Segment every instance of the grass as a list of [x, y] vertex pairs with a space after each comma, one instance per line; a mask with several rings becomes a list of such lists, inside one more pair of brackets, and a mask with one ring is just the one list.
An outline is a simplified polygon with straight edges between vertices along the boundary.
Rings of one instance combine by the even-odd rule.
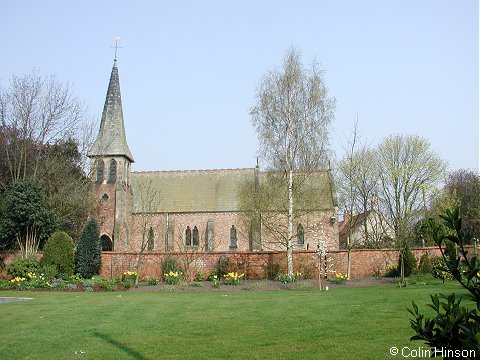
[[338, 288], [322, 292], [315, 290], [216, 292], [122, 292], [88, 293], [39, 292], [0, 292], [0, 297], [33, 297], [31, 301], [0, 304], [1, 315], [0, 330], [3, 338], [0, 344], [0, 359], [238, 359], [395, 359], [388, 352], [392, 346], [418, 349], [423, 343], [408, 341], [413, 334], [409, 324], [409, 314], [405, 308], [410, 307], [412, 299], [426, 312], [430, 293], [462, 291], [456, 284], [419, 285], [400, 289], [392, 285], [364, 288]]

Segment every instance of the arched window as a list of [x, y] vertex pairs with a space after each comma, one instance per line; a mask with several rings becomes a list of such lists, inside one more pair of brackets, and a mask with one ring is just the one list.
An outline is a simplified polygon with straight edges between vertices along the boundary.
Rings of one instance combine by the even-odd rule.
[[193, 232], [193, 236], [192, 234], [193, 240], [193, 246], [198, 246], [199, 244], [199, 232], [197, 227], [195, 226], [194, 225]]
[[98, 183], [102, 183], [104, 178], [104, 166], [105, 168], [104, 161], [102, 160], [97, 160], [96, 163], [96, 182]]
[[208, 251], [212, 251], [214, 247], [214, 220], [210, 219], [209, 219], [207, 223], [206, 236], [206, 243], [205, 250]]
[[172, 219], [168, 221], [168, 223], [166, 237], [165, 251], [173, 251], [174, 249], [174, 239], [175, 221], [176, 220]]
[[117, 164], [115, 160], [113, 159], [111, 159], [109, 165], [109, 174], [108, 183], [113, 183], [116, 181], [117, 173]]
[[154, 248], [154, 231], [151, 225], [148, 231], [147, 238], [147, 249], [148, 251], [152, 251]]
[[235, 226], [233, 224], [232, 227], [230, 229], [230, 249], [236, 249], [237, 247], [237, 231]]
[[261, 218], [257, 217], [252, 220], [252, 221], [250, 225], [249, 234], [249, 250], [252, 251], [256, 251], [261, 250], [261, 226], [260, 219]]
[[304, 238], [304, 229], [302, 225], [303, 224], [298, 224], [297, 229], [297, 245], [299, 246], [303, 246], [304, 244], [305, 239]]
[[113, 243], [111, 239], [110, 239], [108, 235], [102, 235], [100, 239], [101, 239], [101, 243], [102, 251], [113, 251]]
[[189, 226], [188, 225], [185, 231], [185, 245], [187, 246], [191, 246], [192, 244], [192, 234], [191, 230]]

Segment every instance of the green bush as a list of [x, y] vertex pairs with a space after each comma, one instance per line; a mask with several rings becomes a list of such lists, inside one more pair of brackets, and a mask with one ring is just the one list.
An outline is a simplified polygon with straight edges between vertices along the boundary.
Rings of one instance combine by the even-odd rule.
[[405, 244], [403, 248], [399, 257], [398, 264], [398, 269], [401, 269], [401, 257], [403, 253], [404, 269], [404, 276], [407, 277], [415, 273], [417, 265], [417, 262], [409, 244]]
[[390, 264], [388, 265], [387, 265], [385, 277], [391, 278], [395, 278], [400, 276], [400, 268], [399, 270], [398, 264]]
[[425, 252], [420, 259], [418, 266], [418, 273], [421, 274], [428, 274], [432, 273], [432, 264], [429, 257], [427, 252]]
[[445, 280], [452, 280], [453, 278], [452, 274], [449, 272], [447, 266], [443, 257], [436, 257], [432, 259], [432, 274], [434, 278], [438, 278], [443, 280], [445, 283]]
[[296, 282], [296, 281], [300, 280], [301, 276], [301, 274], [300, 273], [294, 274], [291, 277], [287, 275], [289, 274], [278, 273], [275, 279], [275, 280], [279, 281], [284, 284]]
[[68, 275], [73, 275], [75, 263], [74, 256], [74, 243], [70, 236], [64, 232], [59, 231], [54, 233], [53, 233], [47, 241], [44, 247], [44, 252], [40, 262], [41, 266], [49, 265], [53, 265], [57, 268], [57, 273], [62, 273]]
[[[462, 228], [462, 221], [459, 208], [457, 207], [452, 211], [447, 209], [444, 215], [439, 215], [444, 224], [439, 224], [433, 219], [429, 219], [428, 223], [432, 231], [434, 241], [440, 249], [449, 242], [453, 243], [454, 247], [450, 246], [456, 252], [458, 246], [460, 257], [453, 257], [453, 250], [449, 255], [446, 251], [442, 257], [450, 275], [461, 284], [463, 289], [468, 290], [470, 296], [466, 297], [453, 293], [449, 295], [441, 294], [430, 295], [432, 304], [427, 304], [436, 313], [430, 318], [420, 312], [416, 304], [412, 301], [413, 309], [407, 309], [415, 317], [409, 321], [415, 333], [409, 340], [422, 340], [428, 347], [447, 350], [453, 355], [444, 357], [444, 359], [462, 358], [469, 359], [477, 359], [480, 352], [480, 264], [478, 256], [468, 257], [465, 245], [472, 242], [472, 233]], [[443, 235], [442, 226], [446, 226], [451, 231], [450, 235]], [[473, 302], [465, 306], [460, 305], [464, 298]]]
[[40, 274], [43, 274], [43, 276], [46, 280], [50, 280], [55, 278], [56, 276], [57, 278], [58, 271], [56, 266], [51, 264], [47, 264], [45, 265], [41, 265], [39, 269]]
[[94, 275], [99, 274], [101, 266], [101, 245], [99, 229], [95, 219], [90, 218], [82, 231], [78, 245], [75, 260], [76, 272], [80, 274], [84, 279], [90, 278]]
[[223, 255], [219, 257], [217, 265], [217, 274], [219, 278], [223, 278], [229, 271], [229, 260], [228, 256], [224, 255]]
[[167, 273], [164, 273], [164, 278], [163, 278], [165, 282], [171, 285], [175, 285], [180, 283], [180, 279], [182, 274], [182, 272], [175, 272], [171, 271]]
[[3, 198], [3, 211], [0, 217], [0, 244], [7, 249], [16, 248], [16, 240], [19, 236], [23, 243], [28, 235], [35, 234], [41, 248], [45, 241], [54, 229], [54, 217], [45, 200], [44, 193], [38, 182], [30, 179], [23, 179], [15, 182], [11, 188], [4, 193]]
[[34, 273], [38, 274], [40, 270], [40, 264], [36, 259], [32, 258], [23, 259], [21, 258], [15, 258], [10, 264], [7, 269], [7, 273], [13, 278], [17, 277], [26, 278], [28, 273]]
[[447, 259], [447, 260], [454, 261], [457, 257], [457, 251], [455, 243], [454, 243], [450, 241], [446, 243], [446, 244], [444, 252]]
[[273, 280], [277, 279], [277, 277], [280, 273], [280, 265], [277, 263], [271, 263], [273, 264], [269, 264], [265, 269], [265, 273], [267, 278]]
[[181, 268], [178, 263], [175, 259], [168, 256], [163, 259], [163, 261], [161, 267], [162, 274], [167, 274], [171, 272], [175, 273], [176, 271], [177, 273], [181, 272]]

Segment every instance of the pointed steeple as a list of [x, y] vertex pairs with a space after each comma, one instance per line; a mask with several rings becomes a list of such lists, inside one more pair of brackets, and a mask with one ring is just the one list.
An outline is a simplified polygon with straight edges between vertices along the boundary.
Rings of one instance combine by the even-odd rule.
[[116, 59], [115, 58], [112, 70], [107, 93], [98, 135], [95, 141], [87, 154], [90, 158], [103, 156], [123, 156], [131, 162], [134, 162], [133, 157], [127, 144], [124, 123], [120, 89], [119, 78]]

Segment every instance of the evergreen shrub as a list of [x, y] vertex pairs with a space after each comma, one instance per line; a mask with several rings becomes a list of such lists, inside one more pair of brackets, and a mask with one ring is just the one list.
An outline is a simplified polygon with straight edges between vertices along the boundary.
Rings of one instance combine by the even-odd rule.
[[28, 273], [33, 273], [38, 274], [40, 270], [40, 264], [36, 259], [32, 258], [28, 258], [24, 259], [17, 256], [10, 264], [7, 268], [7, 273], [13, 278], [17, 277], [26, 278]]
[[163, 274], [167, 274], [171, 272], [176, 273], [182, 272], [181, 271], [181, 269], [178, 263], [175, 259], [168, 256], [163, 259], [163, 261], [161, 267], [161, 273]]
[[407, 277], [415, 273], [417, 265], [417, 262], [409, 244], [405, 244], [405, 245], [401, 251], [401, 255], [399, 257], [398, 264], [398, 268], [400, 272], [401, 270], [401, 256], [403, 252], [404, 270], [404, 276]]
[[427, 252], [425, 252], [420, 259], [418, 266], [418, 273], [423, 274], [428, 274], [432, 273], [432, 264], [429, 257]]
[[76, 272], [86, 279], [99, 274], [101, 267], [101, 245], [99, 229], [97, 223], [94, 218], [89, 218], [82, 231], [75, 256], [75, 264]]
[[74, 249], [74, 245], [73, 241], [69, 235], [62, 231], [54, 232], [47, 241], [44, 247], [44, 252], [40, 262], [41, 266], [50, 265], [55, 266], [57, 271], [55, 275], [59, 273], [69, 275], [73, 275], [75, 267]]

